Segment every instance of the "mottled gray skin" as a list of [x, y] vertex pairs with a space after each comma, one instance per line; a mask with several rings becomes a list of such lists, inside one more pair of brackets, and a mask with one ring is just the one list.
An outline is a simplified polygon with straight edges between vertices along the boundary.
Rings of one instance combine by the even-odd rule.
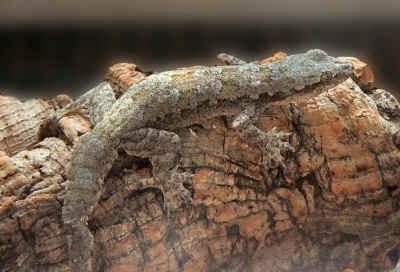
[[231, 55], [225, 53], [221, 53], [217, 55], [217, 59], [225, 65], [241, 65], [246, 64], [246, 61], [243, 60]]
[[149, 159], [152, 166], [152, 178], [137, 178], [133, 179], [140, 184], [135, 184], [142, 190], [148, 188], [157, 189], [161, 191], [164, 199], [164, 208], [167, 213], [179, 209], [183, 203], [191, 203], [191, 196], [189, 192], [184, 186], [184, 184], [191, 185], [191, 174], [184, 172], [180, 172], [178, 168], [179, 164], [179, 157], [181, 145], [179, 136], [173, 132], [151, 128], [146, 128], [132, 131], [122, 138], [121, 147], [125, 150], [127, 154]]
[[251, 63], [235, 66], [224, 66], [170, 71], [150, 76], [132, 87], [122, 96], [116, 102], [111, 109], [89, 134], [82, 136], [73, 153], [70, 175], [71, 182], [68, 187], [64, 201], [63, 214], [64, 223], [70, 228], [71, 235], [70, 244], [71, 268], [75, 271], [91, 271], [95, 269], [92, 265], [91, 250], [93, 246], [93, 239], [87, 225], [88, 217], [92, 212], [100, 196], [105, 176], [108, 172], [116, 156], [116, 149], [120, 144], [122, 138], [133, 131], [145, 128], [156, 121], [162, 121], [166, 116], [186, 110], [193, 110], [208, 103], [210, 105], [223, 101], [235, 101], [247, 97], [255, 100], [261, 95], [268, 94], [271, 98], [282, 98], [292, 95], [308, 86], [318, 83], [325, 77], [343, 77], [352, 75], [352, 65], [329, 56], [321, 50], [312, 50], [302, 54], [289, 56], [277, 62], [266, 65]]

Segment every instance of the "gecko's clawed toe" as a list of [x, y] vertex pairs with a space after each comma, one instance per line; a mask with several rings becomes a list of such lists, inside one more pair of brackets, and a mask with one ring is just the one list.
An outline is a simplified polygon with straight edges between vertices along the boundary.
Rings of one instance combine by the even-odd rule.
[[164, 207], [168, 214], [175, 211], [179, 210], [180, 208], [188, 205], [192, 205], [192, 194], [189, 189], [187, 189], [184, 185], [191, 183], [191, 175], [187, 173], [175, 173], [174, 176], [175, 177], [168, 182], [164, 184], [163, 197], [164, 195]]
[[264, 168], [271, 169], [280, 167], [285, 168], [285, 158], [292, 153], [296, 151], [289, 142], [289, 138], [290, 134], [285, 132], [277, 131], [275, 128], [270, 131], [266, 133], [262, 140], [262, 147], [264, 151]]

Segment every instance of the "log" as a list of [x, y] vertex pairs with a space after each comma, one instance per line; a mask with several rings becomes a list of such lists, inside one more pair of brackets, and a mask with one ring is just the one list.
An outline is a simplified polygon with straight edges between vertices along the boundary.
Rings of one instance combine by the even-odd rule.
[[[391, 271], [397, 265], [400, 254], [400, 211], [399, 207], [400, 189], [400, 134], [399, 129], [400, 105], [396, 98], [384, 90], [365, 86], [365, 77], [359, 65], [354, 77], [333, 85], [315, 86], [284, 99], [271, 102], [262, 112], [255, 126], [266, 132], [274, 128], [287, 133], [294, 152], [285, 158], [285, 168], [272, 169], [267, 178], [264, 173], [262, 151], [230, 126], [224, 116], [210, 116], [194, 125], [172, 124], [168, 128], [179, 135], [182, 142], [181, 158], [184, 169], [192, 173], [192, 185], [193, 204], [173, 214], [164, 212], [162, 194], [158, 189], [138, 188], [138, 178], [152, 178], [151, 164], [147, 159], [132, 156], [121, 150], [106, 179], [104, 192], [89, 220], [89, 227], [95, 238], [96, 271]], [[11, 114], [9, 106], [0, 107], [0, 119], [5, 116], [14, 123], [29, 129], [31, 137], [21, 138], [20, 128], [7, 136], [8, 147], [1, 145], [0, 160], [0, 271], [70, 271], [66, 229], [62, 222], [61, 215], [71, 154], [79, 134], [75, 134], [69, 138], [62, 133], [46, 132], [48, 121], [58, 112], [68, 112], [72, 104], [59, 108], [49, 105], [49, 110], [41, 110], [40, 120], [26, 125], [26, 114]], [[74, 120], [89, 130], [100, 117], [91, 115], [90, 111], [78, 111], [83, 118]], [[71, 103], [89, 105], [91, 110], [105, 105], [100, 99], [78, 100]], [[6, 98], [16, 105], [22, 104], [16, 98]], [[62, 127], [61, 117], [54, 125]]]

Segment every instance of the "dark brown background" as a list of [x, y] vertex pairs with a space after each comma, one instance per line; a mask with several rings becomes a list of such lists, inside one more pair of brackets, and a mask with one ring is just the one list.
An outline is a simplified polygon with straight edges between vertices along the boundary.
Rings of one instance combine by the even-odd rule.
[[158, 71], [178, 66], [202, 64], [213, 64], [215, 55], [222, 51], [240, 56], [249, 60], [263, 58], [279, 50], [294, 53], [311, 48], [321, 48], [333, 55], [353, 55], [368, 61], [377, 73], [378, 84], [395, 92], [400, 89], [400, 18], [400, 1], [332, 1], [321, 5], [316, 1], [248, 1], [157, 1], [143, 2], [119, 0], [109, 1], [55, 1], [35, 0], [31, 1], [13, 0], [0, 1], [0, 89], [7, 93], [27, 96], [52, 95], [61, 92], [77, 94], [81, 93], [99, 81], [110, 64], [121, 61], [138, 63], [144, 69]]

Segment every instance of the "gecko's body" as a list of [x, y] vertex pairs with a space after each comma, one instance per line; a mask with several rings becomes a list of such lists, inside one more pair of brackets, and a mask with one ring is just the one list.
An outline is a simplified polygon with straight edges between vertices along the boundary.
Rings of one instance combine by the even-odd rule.
[[[121, 140], [132, 132], [151, 127], [153, 123], [162, 122], [166, 116], [177, 115], [181, 112], [194, 110], [198, 108], [228, 102], [237, 101], [243, 98], [256, 99], [261, 95], [267, 95], [272, 98], [283, 98], [291, 95], [307, 87], [320, 82], [326, 77], [349, 77], [352, 73], [352, 64], [327, 56], [323, 51], [313, 50], [303, 54], [289, 56], [275, 63], [264, 65], [252, 63], [235, 66], [224, 66], [170, 71], [150, 76], [133, 86], [117, 100], [110, 110], [91, 132], [82, 136], [74, 151], [70, 171], [71, 182], [68, 187], [64, 202], [63, 215], [64, 223], [70, 227], [72, 238], [70, 245], [73, 271], [85, 271], [92, 270], [90, 258], [93, 240], [87, 226], [87, 218], [92, 212], [99, 198], [103, 184], [104, 177], [108, 172], [116, 155], [116, 148], [121, 145]], [[174, 135], [165, 137], [160, 133], [161, 137], [174, 139]], [[164, 172], [169, 170], [165, 167]]]

